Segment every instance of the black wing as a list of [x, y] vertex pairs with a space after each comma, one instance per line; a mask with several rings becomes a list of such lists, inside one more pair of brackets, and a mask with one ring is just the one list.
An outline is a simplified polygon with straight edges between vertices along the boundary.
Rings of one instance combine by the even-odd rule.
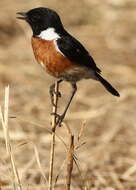
[[101, 71], [96, 65], [93, 59], [89, 54], [87, 50], [85, 49], [81, 43], [71, 36], [69, 35], [65, 35], [67, 36], [63, 36], [57, 40], [57, 44], [59, 49], [68, 59], [72, 61], [76, 64], [78, 64], [82, 66], [85, 66], [91, 69], [92, 69], [97, 72], [100, 73]]

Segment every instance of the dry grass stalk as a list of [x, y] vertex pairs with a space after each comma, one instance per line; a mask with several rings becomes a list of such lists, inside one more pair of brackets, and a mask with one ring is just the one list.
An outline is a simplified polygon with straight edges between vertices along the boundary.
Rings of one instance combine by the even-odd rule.
[[127, 172], [126, 170], [123, 175], [120, 177], [125, 180], [126, 180], [130, 178], [130, 176], [134, 174], [135, 172], [136, 174], [136, 163], [128, 169], [127, 168]]
[[58, 179], [62, 172], [66, 162], [66, 159], [65, 159], [62, 164], [59, 170], [57, 176], [56, 174], [54, 185], [54, 190], [57, 183]]
[[[78, 172], [80, 176], [81, 181], [80, 179], [81, 185], [84, 189], [84, 182], [82, 174], [80, 170], [79, 163], [77, 163], [77, 159], [78, 160], [75, 154], [74, 155], [74, 151], [75, 151], [85, 144], [85, 142], [81, 143], [80, 143], [82, 135], [83, 137], [83, 132], [85, 129], [86, 125], [86, 121], [83, 121], [79, 132], [78, 135], [77, 139], [78, 141], [76, 147], [74, 144], [73, 156], [73, 160], [77, 168]], [[72, 133], [71, 128], [70, 130], [69, 124], [68, 126], [65, 122], [65, 125], [67, 129], [69, 135], [72, 136], [73, 136]], [[69, 147], [67, 147], [67, 150], [69, 150]]]
[[56, 82], [55, 85], [54, 101], [53, 109], [52, 111], [54, 114], [52, 116], [52, 135], [51, 146], [50, 157], [50, 161], [49, 176], [49, 181], [48, 190], [52, 190], [53, 188], [53, 171], [54, 161], [55, 145], [55, 139], [56, 125], [57, 127], [56, 123], [57, 115], [56, 117], [57, 112], [58, 98], [59, 86], [59, 82]]
[[84, 186], [84, 180], [82, 174], [82, 172], [80, 170], [79, 163], [77, 163], [77, 161], [75, 157], [74, 158], [74, 162], [77, 168], [80, 178], [80, 183], [82, 187], [82, 189], [86, 188], [86, 186]]
[[34, 147], [35, 157], [40, 171], [42, 176], [43, 176], [43, 180], [44, 179], [47, 184], [48, 182], [47, 178], [43, 171], [40, 160], [39, 155], [39, 153], [36, 146], [34, 144]]
[[86, 126], [86, 121], [85, 119], [82, 123], [78, 136], [78, 142], [79, 142], [83, 134], [83, 132]]
[[[27, 122], [27, 123], [35, 126], [43, 129], [44, 127], [44, 131], [45, 129], [48, 133], [52, 134], [52, 130], [46, 127], [46, 128], [42, 125], [36, 122], [30, 121], [31, 120], [22, 119], [22, 116], [21, 118], [17, 117], [19, 121]], [[63, 138], [60, 136], [56, 134], [56, 137], [61, 141], [67, 151], [67, 147], [65, 142]], [[16, 140], [20, 139], [19, 140], [22, 138], [24, 140], [26, 136], [24, 134], [23, 136], [23, 132], [21, 137], [21, 134], [20, 136], [19, 135], [20, 134], [22, 133], [20, 133], [18, 134], [19, 138], [18, 136], [18, 138], [14, 136], [15, 141]], [[1, 135], [0, 137], [1, 139]]]
[[0, 106], [0, 116], [1, 120], [4, 133], [5, 139], [5, 141], [7, 153], [9, 155], [10, 159], [11, 166], [12, 170], [12, 174], [13, 178], [12, 181], [14, 179], [16, 183], [14, 184], [15, 188], [16, 186], [15, 184], [17, 183], [17, 189], [22, 190], [22, 187], [18, 172], [15, 162], [14, 155], [13, 156], [12, 146], [10, 140], [9, 132], [8, 123], [8, 118], [9, 102], [9, 86], [5, 87], [5, 96], [4, 109], [4, 113], [2, 113], [2, 110]]
[[82, 123], [80, 130], [78, 134], [77, 140], [78, 140], [77, 144], [75, 148], [76, 151], [78, 149], [85, 144], [87, 143], [85, 142], [81, 142], [81, 139], [83, 135], [84, 130], [85, 130], [86, 125], [86, 121], [85, 119]]
[[113, 167], [111, 165], [110, 169], [110, 173], [109, 173], [111, 178], [116, 186], [118, 190], [124, 190], [124, 186], [123, 185], [120, 181], [119, 177], [116, 172], [115, 172]]
[[71, 181], [72, 175], [73, 166], [73, 162], [74, 158], [73, 160], [74, 148], [74, 136], [70, 134], [69, 141], [69, 143], [67, 155], [67, 168], [66, 183], [66, 190], [70, 190]]

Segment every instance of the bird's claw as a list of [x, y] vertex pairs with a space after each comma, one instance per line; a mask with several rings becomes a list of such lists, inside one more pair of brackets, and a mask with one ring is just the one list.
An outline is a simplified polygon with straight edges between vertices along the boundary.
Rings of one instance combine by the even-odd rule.
[[58, 92], [54, 92], [56, 95], [57, 96], [60, 98], [61, 98], [61, 94], [58, 90]]
[[60, 127], [61, 127], [61, 123], [62, 123], [65, 116], [64, 114], [60, 115], [56, 113], [51, 113], [51, 115], [55, 115], [56, 117], [56, 125]]

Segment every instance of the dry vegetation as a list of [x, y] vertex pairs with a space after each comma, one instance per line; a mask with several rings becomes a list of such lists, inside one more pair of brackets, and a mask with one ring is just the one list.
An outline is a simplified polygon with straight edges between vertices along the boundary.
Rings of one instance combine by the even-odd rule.
[[[8, 83], [10, 87], [9, 114], [8, 124], [11, 144], [16, 166], [18, 170], [22, 186], [22, 189], [37, 190], [41, 190], [47, 188], [46, 179], [49, 169], [51, 131], [50, 120], [51, 106], [48, 91], [49, 86], [52, 82], [52, 78], [44, 73], [40, 67], [35, 62], [32, 52], [30, 42], [31, 33], [30, 29], [26, 24], [16, 20], [15, 12], [27, 10], [34, 7], [40, 6], [44, 6], [52, 8], [59, 12], [67, 29], [74, 35], [87, 47], [94, 57], [98, 65], [103, 70], [103, 74], [119, 90], [121, 97], [117, 99], [105, 91], [102, 86], [91, 80], [83, 81], [78, 84], [78, 92], [73, 101], [65, 121], [70, 128], [75, 138], [75, 146], [80, 146], [75, 150], [75, 155], [79, 170], [74, 163], [71, 186], [71, 190], [136, 190], [136, 116], [135, 112], [136, 108], [136, 76], [135, 78], [136, 67], [135, 63], [136, 57], [135, 53], [136, 49], [136, 4], [135, 0], [71, 0], [67, 1], [57, 0], [51, 0], [47, 2], [40, 0], [29, 1], [25, 0], [17, 1], [19, 0], [5, 0], [0, 2], [1, 11], [0, 13], [0, 103], [3, 109], [4, 99], [4, 88]], [[60, 174], [55, 190], [60, 189], [64, 189], [64, 184], [66, 173], [66, 166], [62, 167], [65, 156], [66, 149], [60, 138], [67, 143], [67, 128], [64, 124], [63, 128], [57, 128], [56, 146], [55, 153], [55, 176]], [[13, 189], [12, 167], [9, 156], [6, 151], [3, 129], [1, 124], [0, 133], [0, 185], [3, 190]], [[61, 89], [63, 96], [59, 103], [59, 109], [61, 112], [67, 98], [69, 84], [62, 84]], [[78, 135], [82, 125], [86, 125], [79, 143], [78, 139]]]

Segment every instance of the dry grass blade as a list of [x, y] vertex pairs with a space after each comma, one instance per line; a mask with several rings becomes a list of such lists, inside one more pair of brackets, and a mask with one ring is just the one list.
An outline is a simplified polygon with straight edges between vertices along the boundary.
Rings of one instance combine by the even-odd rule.
[[51, 145], [50, 160], [49, 176], [49, 181], [48, 190], [52, 190], [53, 188], [53, 174], [54, 160], [55, 144], [55, 139], [56, 133], [55, 135], [57, 125], [56, 124], [56, 120], [57, 108], [58, 102], [59, 82], [56, 82], [55, 85], [54, 101], [53, 109], [52, 111], [54, 114], [52, 116], [52, 136]]
[[70, 135], [69, 139], [69, 143], [67, 157], [67, 169], [66, 184], [66, 190], [70, 190], [71, 181], [72, 175], [73, 165], [73, 161], [74, 147], [74, 136], [72, 135]]
[[120, 182], [119, 177], [115, 171], [114, 172], [114, 168], [110, 167], [110, 176], [112, 179], [118, 190], [124, 190], [124, 187], [122, 183]]
[[72, 135], [72, 132], [69, 126], [69, 124], [68, 126], [65, 122], [66, 129], [67, 127], [68, 134]]
[[[46, 127], [47, 128], [44, 127], [40, 124], [39, 123], [30, 121], [31, 120], [22, 119], [22, 116], [21, 118], [17, 117], [17, 118], [19, 121], [28, 122], [26, 123], [31, 124], [40, 128], [44, 128], [44, 131], [45, 129], [48, 133], [52, 134], [52, 130]], [[56, 133], [56, 137], [61, 141], [67, 151], [67, 149], [66, 144], [63, 138], [61, 137], [57, 134]], [[14, 138], [15, 138], [15, 137], [14, 136]]]
[[63, 164], [62, 164], [58, 173], [55, 178], [54, 189], [55, 189], [56, 184], [61, 173], [65, 165], [66, 161], [66, 158], [63, 162]]
[[82, 147], [82, 146], [86, 144], [86, 142], [82, 142], [74, 148], [76, 149], [74, 150], [77, 150]]
[[78, 136], [78, 140], [79, 142], [83, 134], [83, 132], [86, 126], [86, 121], [85, 119], [82, 123], [82, 125], [79, 132]]
[[4, 109], [4, 113], [3, 115], [2, 110], [0, 106], [0, 115], [3, 129], [5, 138], [6, 149], [8, 154], [10, 158], [11, 166], [12, 170], [13, 180], [14, 178], [16, 183], [17, 181], [17, 189], [22, 190], [22, 187], [18, 172], [15, 162], [14, 155], [13, 156], [12, 146], [10, 140], [8, 125], [8, 116], [9, 100], [9, 87], [8, 85], [5, 89], [5, 96]]
[[122, 176], [121, 178], [126, 180], [127, 179], [133, 174], [136, 173], [136, 163], [132, 166], [126, 171], [125, 172]]
[[[84, 182], [83, 177], [78, 164], [77, 161], [77, 160], [74, 156], [74, 162], [76, 166], [80, 176], [81, 180], [80, 182], [82, 187], [84, 186]], [[86, 188], [85, 186], [84, 188]]]
[[40, 162], [39, 153], [36, 146], [34, 144], [34, 147], [35, 157], [40, 171], [42, 176], [43, 176], [43, 180], [44, 179], [47, 184], [48, 182], [46, 175], [44, 173]]
[[5, 89], [5, 94], [4, 109], [4, 113], [3, 117], [5, 118], [3, 118], [5, 126], [4, 129], [5, 127], [5, 135], [6, 139], [5, 137], [6, 141], [6, 147], [8, 154], [10, 152], [8, 144], [9, 140], [8, 125], [8, 113], [9, 99], [9, 87], [8, 85]]
[[106, 186], [107, 185], [106, 178], [105, 180], [104, 176], [100, 175], [102, 174], [96, 170], [94, 170], [94, 174], [97, 178], [100, 183]]

